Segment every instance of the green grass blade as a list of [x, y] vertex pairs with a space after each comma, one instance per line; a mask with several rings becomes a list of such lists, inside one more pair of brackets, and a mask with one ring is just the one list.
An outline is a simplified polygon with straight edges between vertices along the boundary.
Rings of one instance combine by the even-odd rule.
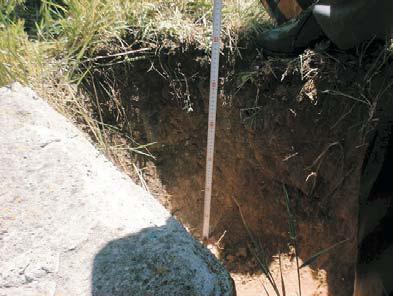
[[328, 253], [340, 246], [349, 241], [349, 239], [345, 239], [329, 247], [318, 252], [309, 258], [305, 260], [303, 264], [300, 267], [300, 269], [309, 265], [315, 262], [319, 257]]

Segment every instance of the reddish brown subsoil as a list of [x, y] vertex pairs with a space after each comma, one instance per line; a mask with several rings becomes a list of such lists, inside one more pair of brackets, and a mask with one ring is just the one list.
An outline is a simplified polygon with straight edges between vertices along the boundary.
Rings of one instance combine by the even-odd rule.
[[[220, 241], [220, 255], [229, 270], [240, 277], [260, 273], [260, 266], [253, 261], [252, 245], [246, 226], [265, 251], [268, 265], [276, 263], [272, 256], [280, 253], [293, 254], [293, 243], [289, 237], [289, 218], [284, 193], [284, 186], [288, 192], [291, 211], [296, 220], [297, 250], [301, 261], [343, 240], [348, 241], [311, 263], [308, 267], [316, 282], [322, 281], [320, 286], [313, 284], [305, 295], [352, 295], [354, 268], [357, 254], [356, 247], [359, 181], [368, 133], [373, 130], [376, 113], [374, 102], [381, 101], [393, 95], [390, 88], [384, 90], [392, 79], [391, 60], [375, 61], [381, 51], [370, 52], [369, 59], [355, 53], [318, 53], [309, 51], [294, 59], [266, 59], [234, 61], [224, 62], [221, 71], [222, 82], [218, 109], [211, 230], [213, 240]], [[111, 87], [116, 90], [116, 97], [109, 98], [97, 83], [98, 94], [105, 123], [116, 126], [139, 143], [158, 143], [148, 148], [157, 159], [139, 158], [144, 177], [150, 189], [196, 237], [200, 236], [203, 197], [209, 67], [204, 58], [205, 54], [193, 49], [172, 52], [163, 51], [155, 59], [103, 68], [95, 73], [95, 79], [105, 85], [110, 81]], [[123, 161], [124, 169], [130, 170], [128, 161]], [[286, 261], [294, 264], [294, 256]], [[319, 287], [326, 292], [318, 293]]]

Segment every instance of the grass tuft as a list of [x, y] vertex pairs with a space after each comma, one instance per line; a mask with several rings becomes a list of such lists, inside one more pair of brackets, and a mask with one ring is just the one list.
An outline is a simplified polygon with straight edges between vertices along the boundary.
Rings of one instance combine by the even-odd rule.
[[[212, 26], [212, 2], [208, 0], [81, 0], [0, 0], [0, 87], [16, 80], [36, 88], [42, 80], [42, 73], [57, 73], [73, 82], [80, 82], [86, 74], [82, 69], [86, 68], [85, 61], [91, 61], [101, 53], [116, 54], [142, 48], [155, 50], [159, 47], [186, 47], [191, 45], [202, 50], [209, 51]], [[222, 33], [225, 46], [235, 53], [240, 39], [247, 41], [263, 24], [267, 24], [268, 17], [258, 0], [224, 0]]]
[[5, 25], [0, 23], [0, 85], [5, 85], [11, 83], [9, 82], [18, 81], [28, 85], [30, 80], [37, 80], [46, 67], [43, 62], [43, 47], [39, 44], [33, 41], [30, 41], [27, 34], [24, 30], [24, 20], [19, 20], [16, 22]]
[[[0, 87], [16, 81], [33, 88], [59, 111], [74, 121], [91, 136], [94, 141], [112, 159], [126, 151], [138, 155], [143, 155], [149, 158], [154, 157], [149, 151], [149, 144], [140, 144], [131, 139], [127, 139], [128, 144], [118, 143], [113, 139], [130, 137], [115, 127], [103, 122], [97, 95], [85, 93], [81, 84], [92, 80], [92, 73], [104, 63], [111, 65], [121, 63], [132, 63], [142, 58], [154, 58], [161, 48], [197, 48], [208, 53], [210, 49], [210, 39], [212, 27], [212, 1], [207, 0], [44, 0], [0, 0]], [[224, 0], [222, 35], [227, 49], [236, 55], [240, 39], [247, 42], [251, 35], [267, 22], [267, 15], [258, 0]], [[114, 94], [107, 92], [111, 99]]]

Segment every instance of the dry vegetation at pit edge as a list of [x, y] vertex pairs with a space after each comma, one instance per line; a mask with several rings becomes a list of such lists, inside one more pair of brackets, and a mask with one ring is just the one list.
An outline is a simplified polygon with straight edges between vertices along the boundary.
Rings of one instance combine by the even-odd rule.
[[[190, 46], [209, 52], [210, 43], [212, 2], [208, 0], [125, 0], [106, 1], [102, 0], [54, 0], [48, 1], [0, 0], [0, 86], [6, 85], [13, 81], [18, 81], [33, 88], [61, 112], [74, 120], [88, 132], [103, 150], [114, 157], [117, 149], [127, 149], [137, 153], [150, 154], [144, 144], [123, 145], [122, 147], [114, 147], [107, 138], [107, 133], [116, 133], [116, 127], [106, 125], [96, 120], [89, 109], [89, 102], [96, 100], [80, 91], [80, 84], [94, 72], [96, 61], [107, 61], [108, 55], [112, 63], [130, 64], [134, 61], [153, 58], [161, 48], [186, 48]], [[225, 0], [223, 11], [223, 30], [224, 47], [236, 53], [238, 38], [246, 31], [258, 32], [269, 25], [266, 14], [258, 0]]]

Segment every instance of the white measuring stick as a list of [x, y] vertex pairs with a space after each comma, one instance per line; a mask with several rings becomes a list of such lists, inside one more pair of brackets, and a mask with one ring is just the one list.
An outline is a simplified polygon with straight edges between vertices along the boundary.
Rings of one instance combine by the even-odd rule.
[[208, 239], [209, 237], [210, 219], [211, 205], [212, 183], [213, 171], [214, 149], [215, 135], [216, 123], [217, 101], [218, 82], [219, 62], [221, 39], [220, 37], [221, 33], [222, 0], [214, 0], [213, 17], [213, 31], [212, 38], [211, 61], [210, 86], [209, 103], [208, 133], [207, 142], [206, 168], [204, 205], [203, 228], [203, 238]]

